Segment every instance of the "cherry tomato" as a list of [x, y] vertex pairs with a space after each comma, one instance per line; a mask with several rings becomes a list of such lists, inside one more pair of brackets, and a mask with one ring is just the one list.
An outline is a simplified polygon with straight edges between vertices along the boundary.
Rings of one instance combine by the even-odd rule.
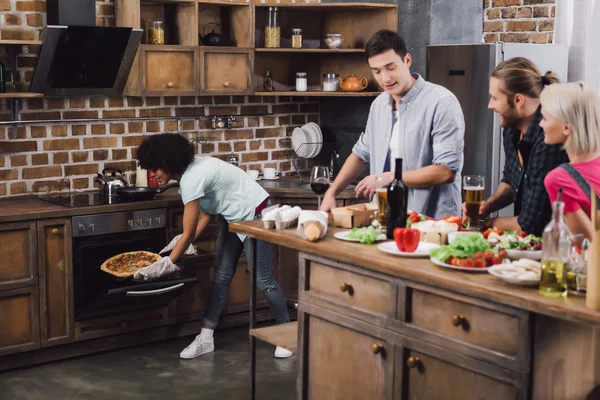
[[523, 238], [527, 236], [527, 233], [523, 231], [520, 231], [518, 234], [519, 237]]
[[504, 259], [508, 258], [507, 252], [506, 249], [502, 248], [500, 248], [498, 252], [498, 256], [502, 259]]
[[483, 232], [483, 236], [486, 240], [489, 236], [491, 232], [492, 234], [493, 230], [490, 228], [487, 229], [487, 230]]
[[393, 237], [399, 251], [404, 252], [405, 250], [403, 238], [403, 232], [408, 228], [395, 228], [393, 232]]
[[420, 239], [420, 231], [416, 229], [405, 229], [401, 232], [404, 251], [411, 253], [415, 251], [418, 247]]
[[495, 256], [495, 254], [493, 250], [489, 249], [485, 251], [484, 256], [486, 260], [490, 260], [494, 258]]
[[486, 261], [481, 259], [477, 259], [479, 260], [475, 260], [474, 265], [475, 268], [485, 268], [486, 266]]
[[474, 256], [475, 261], [476, 260], [479, 259], [484, 259], [485, 257], [484, 253], [480, 252], [476, 252]]
[[461, 217], [457, 216], [447, 216], [442, 219], [443, 220], [449, 223], [453, 223], [461, 227], [462, 221]]
[[452, 258], [450, 265], [451, 264], [453, 266], [458, 266], [458, 262], [460, 261], [459, 258], [456, 257]]
[[468, 257], [464, 262], [463, 266], [468, 267], [473, 267], [474, 265], [474, 260], [470, 257]]
[[495, 227], [492, 228], [494, 232], [495, 232], [499, 235], [501, 236], [504, 233], [502, 229]]
[[492, 260], [492, 264], [495, 265], [501, 264], [502, 263], [502, 259], [501, 261], [500, 257], [494, 257]]

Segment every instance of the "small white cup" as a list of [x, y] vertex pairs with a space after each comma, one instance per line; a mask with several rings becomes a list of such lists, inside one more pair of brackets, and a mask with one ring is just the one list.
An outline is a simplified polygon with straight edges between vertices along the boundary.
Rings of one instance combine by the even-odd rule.
[[263, 175], [265, 179], [274, 179], [278, 176], [279, 172], [274, 168], [264, 168], [263, 171]]
[[248, 170], [246, 171], [251, 178], [255, 180], [257, 180], [259, 176], [259, 171], [257, 170]]

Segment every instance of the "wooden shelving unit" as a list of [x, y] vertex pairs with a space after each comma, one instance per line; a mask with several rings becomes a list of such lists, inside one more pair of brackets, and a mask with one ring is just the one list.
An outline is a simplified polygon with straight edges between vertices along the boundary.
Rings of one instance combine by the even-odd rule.
[[[382, 91], [373, 78], [365, 56], [365, 46], [369, 38], [380, 29], [397, 30], [397, 4], [360, 3], [298, 3], [294, 4], [255, 4], [255, 39], [254, 86], [255, 94], [262, 96], [361, 97], [375, 97]], [[368, 78], [369, 84], [363, 92], [324, 92], [316, 89], [322, 87], [322, 75], [335, 72], [343, 79], [353, 74], [360, 78]], [[281, 34], [281, 48], [265, 48], [264, 32], [269, 10], [272, 5], [278, 7], [278, 17]], [[295, 76], [296, 72], [307, 72], [309, 92], [299, 93], [295, 91]], [[324, 41], [325, 35], [334, 33], [341, 34], [343, 41], [340, 49], [330, 49], [325, 46]], [[291, 49], [291, 31], [299, 27], [303, 32], [303, 49]], [[265, 72], [270, 70], [273, 81], [273, 92], [262, 92]]]
[[250, 334], [256, 338], [276, 346], [279, 346], [295, 353], [297, 348], [298, 332], [298, 322], [298, 321], [261, 328], [251, 329]]
[[255, 96], [264, 96], [268, 97], [279, 96], [293, 96], [300, 97], [304, 96], [309, 97], [375, 97], [382, 93], [380, 92], [344, 92], [340, 91], [336, 92], [312, 91], [303, 92], [291, 91], [274, 91], [272, 92], [255, 92]]

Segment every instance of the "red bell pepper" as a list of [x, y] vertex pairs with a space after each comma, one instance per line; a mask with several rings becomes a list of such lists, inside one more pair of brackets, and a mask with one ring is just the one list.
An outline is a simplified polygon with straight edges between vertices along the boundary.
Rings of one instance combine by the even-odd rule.
[[418, 247], [420, 239], [420, 231], [415, 229], [405, 228], [396, 228], [393, 233], [394, 239], [398, 249], [402, 252], [414, 252]]

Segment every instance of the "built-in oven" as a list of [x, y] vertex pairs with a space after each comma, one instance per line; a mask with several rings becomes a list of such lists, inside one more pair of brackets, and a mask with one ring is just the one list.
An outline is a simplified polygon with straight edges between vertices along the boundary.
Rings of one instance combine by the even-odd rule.
[[144, 250], [156, 253], [164, 247], [167, 241], [167, 213], [165, 208], [76, 216], [72, 218], [75, 320], [89, 319], [147, 308], [164, 306], [171, 300], [189, 289], [197, 283], [197, 277], [178, 279], [173, 275], [149, 282], [135, 282], [130, 278], [120, 279], [102, 271], [100, 267], [104, 261], [113, 256], [124, 252]]

